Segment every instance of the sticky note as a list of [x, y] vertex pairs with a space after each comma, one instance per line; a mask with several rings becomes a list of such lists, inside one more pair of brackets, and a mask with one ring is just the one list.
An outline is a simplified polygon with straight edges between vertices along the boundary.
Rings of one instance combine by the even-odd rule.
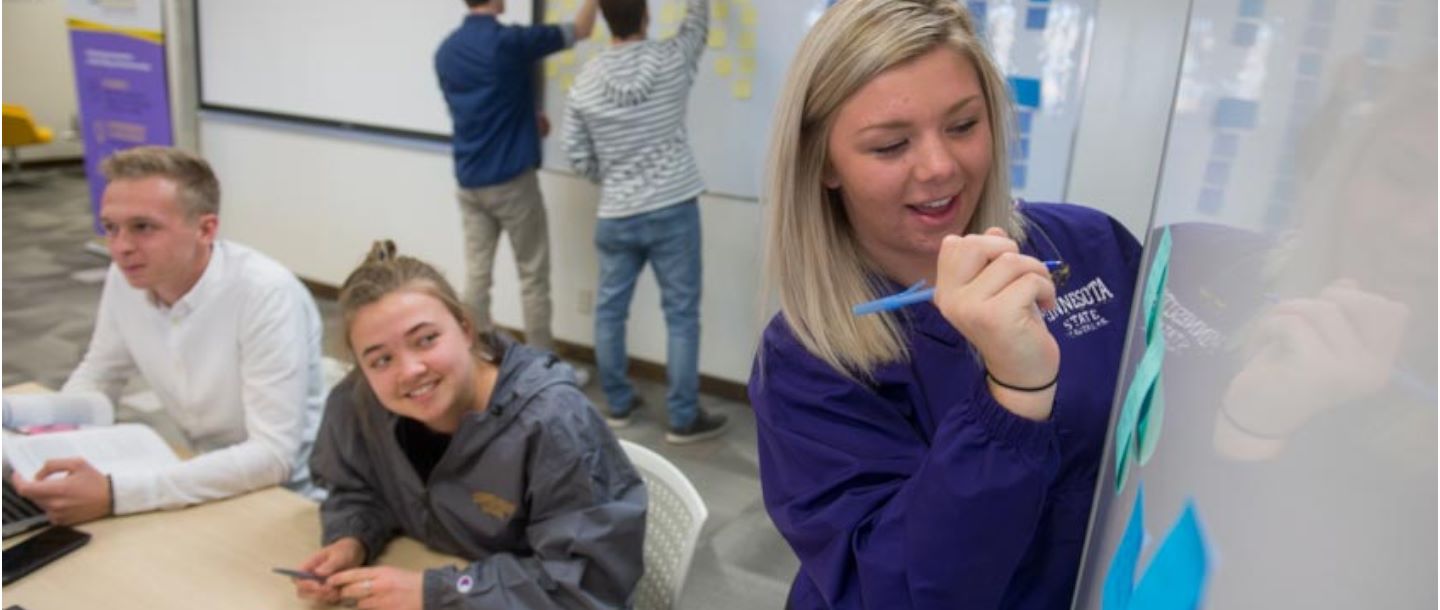
[[745, 100], [751, 98], [751, 81], [747, 78], [737, 78], [732, 85], [732, 93], [734, 98], [738, 100]]
[[546, 11], [544, 21], [547, 23], [559, 23], [561, 18], [559, 10], [555, 8], [551, 8]]
[[568, 12], [575, 11], [577, 7], [576, 0], [563, 0], [563, 6], [564, 10]]
[[746, 55], [739, 58], [738, 64], [740, 73], [748, 75], [754, 73], [756, 65], [755, 57], [750, 55]]
[[1117, 493], [1124, 489], [1128, 476], [1132, 458], [1142, 464], [1147, 463], [1156, 449], [1163, 420], [1164, 404], [1160, 375], [1165, 353], [1165, 339], [1162, 326], [1163, 293], [1167, 277], [1172, 242], [1168, 226], [1157, 244], [1142, 296], [1142, 314], [1144, 318], [1145, 349], [1123, 400], [1114, 435], [1114, 452]]
[[720, 57], [716, 59], [714, 64], [716, 73], [720, 76], [725, 77], [730, 75], [732, 71], [732, 60], [728, 57]]
[[572, 50], [567, 50], [557, 55], [557, 60], [560, 65], [565, 66], [573, 65], [575, 62], [575, 52]]
[[573, 83], [573, 76], [567, 73], [560, 76], [559, 83], [560, 87], [562, 91], [568, 91], [571, 87]]
[[738, 39], [738, 44], [741, 50], [754, 50], [756, 46], [756, 37], [754, 31], [748, 30], [741, 32]]
[[545, 61], [546, 78], [555, 78], [559, 72], [559, 66], [558, 62], [551, 60], [553, 61]]
[[1144, 487], [1138, 490], [1131, 514], [1104, 579], [1101, 602], [1101, 610], [1192, 610], [1197, 609], [1207, 587], [1209, 562], [1209, 552], [1196, 506], [1193, 500], [1187, 499], [1179, 518], [1155, 551], [1142, 575], [1136, 584], [1136, 568], [1145, 537], [1143, 513]]
[[713, 15], [716, 20], [724, 20], [728, 18], [729, 8], [728, 3], [723, 0], [716, 0], [713, 5]]
[[741, 23], [748, 27], [754, 27], [758, 22], [758, 10], [753, 6], [743, 6], [741, 9]]
[[661, 16], [662, 24], [672, 24], [681, 20], [683, 16], [683, 9], [680, 5], [673, 3], [666, 3], [661, 10]]
[[713, 27], [709, 30], [708, 39], [708, 45], [712, 48], [724, 48], [726, 45], [726, 41], [727, 35], [725, 29], [717, 27]]

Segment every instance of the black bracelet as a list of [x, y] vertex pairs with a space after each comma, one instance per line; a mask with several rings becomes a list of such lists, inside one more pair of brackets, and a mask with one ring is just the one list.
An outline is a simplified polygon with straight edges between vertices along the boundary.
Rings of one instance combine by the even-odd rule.
[[987, 371], [986, 376], [990, 381], [1004, 388], [1016, 391], [1025, 392], [1037, 392], [1046, 390], [1056, 385], [1058, 381], [1059, 375], [1058, 370], [1055, 377], [1048, 382], [1040, 386], [1030, 387], [1023, 387], [1009, 384], [1001, 381], [996, 378]]
[[115, 513], [115, 498], [113, 482], [113, 477], [110, 475], [106, 475], [108, 490], [109, 488], [109, 513], [105, 516], [113, 516]]

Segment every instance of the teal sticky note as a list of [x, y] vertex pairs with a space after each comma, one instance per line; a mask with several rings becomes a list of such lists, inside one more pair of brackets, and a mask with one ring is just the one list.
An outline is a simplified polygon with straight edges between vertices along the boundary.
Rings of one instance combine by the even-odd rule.
[[1164, 403], [1160, 383], [1160, 376], [1165, 353], [1165, 343], [1161, 316], [1164, 301], [1163, 294], [1167, 279], [1172, 243], [1168, 227], [1162, 234], [1153, 257], [1142, 295], [1142, 311], [1145, 348], [1135, 373], [1126, 392], [1116, 424], [1114, 449], [1117, 493], [1123, 489], [1127, 481], [1132, 458], [1144, 465], [1152, 457], [1157, 447], [1163, 420]]

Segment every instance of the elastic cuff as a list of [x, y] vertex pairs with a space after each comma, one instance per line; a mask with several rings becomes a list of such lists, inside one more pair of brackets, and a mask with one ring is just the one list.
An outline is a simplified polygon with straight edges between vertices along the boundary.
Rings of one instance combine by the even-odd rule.
[[1054, 423], [1049, 420], [1041, 422], [1022, 417], [1011, 412], [995, 400], [983, 380], [977, 386], [969, 402], [971, 418], [994, 439], [1019, 451], [1021, 455], [1037, 463], [1043, 463], [1058, 453]]

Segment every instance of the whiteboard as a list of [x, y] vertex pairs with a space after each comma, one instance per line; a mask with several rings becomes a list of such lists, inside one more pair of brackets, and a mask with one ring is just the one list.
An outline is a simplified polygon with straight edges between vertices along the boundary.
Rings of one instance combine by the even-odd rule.
[[[445, 37], [460, 25], [468, 10], [461, 0], [196, 0], [196, 30], [201, 102], [204, 107], [243, 111], [449, 138], [451, 123], [433, 68], [433, 54]], [[529, 2], [507, 2], [503, 23], [530, 24], [533, 11]]]
[[[1193, 3], [1141, 285], [1165, 274], [1153, 308], [1141, 303], [1135, 308], [1074, 607], [1083, 609], [1124, 608], [1126, 595], [1155, 594], [1179, 608], [1436, 608], [1436, 120], [1436, 3], [1432, 0], [1240, 0]], [[1145, 354], [1160, 354], [1158, 402], [1135, 401], [1150, 413], [1147, 425], [1126, 426], [1131, 386], [1146, 378]], [[1149, 456], [1136, 445], [1116, 441], [1139, 434], [1154, 446]], [[1157, 334], [1147, 336], [1146, 315], [1154, 309]], [[1170, 240], [1168, 267], [1160, 265], [1166, 232]]]

